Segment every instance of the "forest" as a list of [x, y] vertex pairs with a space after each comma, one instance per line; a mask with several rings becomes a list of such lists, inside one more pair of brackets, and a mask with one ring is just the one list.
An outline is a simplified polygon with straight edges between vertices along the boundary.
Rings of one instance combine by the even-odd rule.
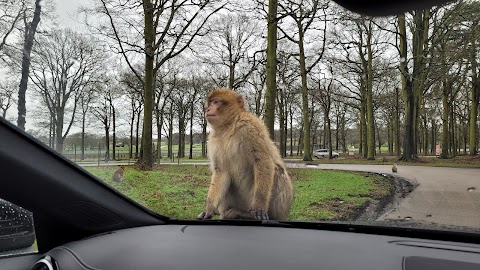
[[[450, 4], [388, 17], [366, 17], [349, 12], [332, 1], [320, 0], [238, 0], [103, 0], [79, 1], [74, 13], [69, 15], [69, 24], [62, 20], [56, 2], [51, 0], [0, 0], [0, 115], [40, 139], [60, 153], [66, 149], [65, 141], [74, 135], [80, 138], [79, 148], [82, 153], [87, 149], [85, 137], [94, 135], [101, 139], [105, 149], [113, 148], [113, 160], [119, 138], [128, 138], [127, 144], [141, 150], [136, 153], [144, 169], [150, 169], [162, 151], [166, 156], [191, 157], [194, 144], [201, 143], [201, 155], [206, 156], [208, 126], [203, 114], [204, 99], [209, 90], [219, 87], [233, 88], [244, 96], [250, 111], [263, 119], [283, 156], [299, 156], [305, 161], [312, 160], [312, 151], [320, 147], [346, 153], [355, 149], [356, 155], [371, 161], [384, 151], [400, 160], [411, 161], [425, 155], [437, 155], [443, 159], [461, 155], [478, 155], [479, 142], [480, 56], [480, 2], [473, 0], [458, 1]], [[136, 154], [130, 146], [130, 159]]]

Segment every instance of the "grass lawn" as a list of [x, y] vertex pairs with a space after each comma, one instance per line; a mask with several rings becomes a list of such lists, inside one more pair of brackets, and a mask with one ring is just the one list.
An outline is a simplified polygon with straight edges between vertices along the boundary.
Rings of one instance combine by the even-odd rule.
[[[383, 177], [359, 173], [335, 171], [327, 171], [307, 169], [288, 169], [294, 181], [294, 200], [291, 211], [290, 219], [307, 221], [316, 220], [349, 220], [354, 216], [358, 208], [364, 207], [369, 202], [379, 199], [391, 193], [393, 186]], [[132, 167], [126, 167], [124, 180], [120, 183], [113, 182], [111, 178], [117, 167], [90, 167], [86, 169], [132, 199], [160, 214], [183, 219], [193, 219], [203, 209], [210, 180], [210, 172], [208, 166], [170, 165], [161, 165], [153, 171], [144, 172], [136, 170]]]

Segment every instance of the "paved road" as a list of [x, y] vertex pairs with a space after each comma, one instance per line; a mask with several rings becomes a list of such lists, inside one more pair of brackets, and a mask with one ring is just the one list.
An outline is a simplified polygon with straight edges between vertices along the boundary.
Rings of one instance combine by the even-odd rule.
[[[379, 220], [402, 219], [435, 223], [445, 225], [464, 226], [476, 228], [480, 228], [480, 169], [468, 168], [454, 168], [434, 167], [412, 166], [399, 166], [398, 171], [395, 175], [402, 177], [411, 182], [418, 184], [417, 188], [404, 199], [399, 202], [392, 211], [385, 214], [379, 218]], [[392, 174], [390, 165], [358, 165], [336, 164], [321, 164], [317, 166], [304, 166], [313, 168], [326, 169], [334, 169], [358, 171], [364, 171], [380, 173]], [[296, 165], [290, 164], [290, 166], [303, 166], [301, 165]]]

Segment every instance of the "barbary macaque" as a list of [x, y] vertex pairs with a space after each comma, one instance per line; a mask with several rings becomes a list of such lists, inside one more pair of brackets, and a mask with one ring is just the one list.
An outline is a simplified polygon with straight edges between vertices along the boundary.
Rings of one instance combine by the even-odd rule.
[[212, 176], [204, 211], [198, 215], [196, 219], [210, 219], [215, 215], [220, 215], [220, 219], [239, 219], [284, 220], [288, 218], [293, 195], [293, 185], [277, 148], [271, 139], [264, 123], [256, 116], [246, 110], [243, 97], [232, 90], [226, 89], [215, 89], [208, 94], [205, 106], [205, 112], [206, 118], [212, 130], [208, 139], [208, 154], [211, 164]]
[[121, 182], [123, 179], [124, 175], [124, 171], [125, 169], [123, 165], [121, 165], [114, 173], [112, 177], [112, 180], [116, 182]]
[[392, 167], [392, 172], [396, 173], [398, 170], [397, 165], [395, 162]]

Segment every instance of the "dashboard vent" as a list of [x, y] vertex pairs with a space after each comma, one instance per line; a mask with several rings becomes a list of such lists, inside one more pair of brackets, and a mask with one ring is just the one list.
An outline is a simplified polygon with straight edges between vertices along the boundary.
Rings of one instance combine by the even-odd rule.
[[57, 264], [50, 256], [46, 256], [36, 262], [31, 269], [32, 270], [57, 270], [59, 269]]
[[413, 257], [406, 257], [404, 260], [404, 270], [450, 270], [454, 269], [471, 270], [476, 270], [480, 269], [480, 264], [458, 261], [447, 260], [434, 258], [411, 256]]
[[77, 202], [54, 209], [58, 214], [65, 218], [71, 223], [81, 227], [85, 229], [90, 230], [104, 229], [114, 227], [119, 225], [123, 223], [123, 221], [120, 217], [106, 209], [98, 205], [88, 202]]

